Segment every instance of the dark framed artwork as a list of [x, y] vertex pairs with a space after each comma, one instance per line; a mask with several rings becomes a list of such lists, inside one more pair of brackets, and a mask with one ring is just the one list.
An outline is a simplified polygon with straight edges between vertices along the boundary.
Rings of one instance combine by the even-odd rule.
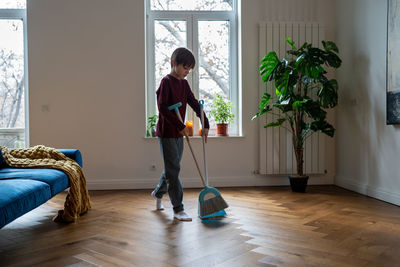
[[400, 0], [388, 0], [387, 37], [387, 66], [386, 103], [386, 124], [400, 124], [400, 33]]

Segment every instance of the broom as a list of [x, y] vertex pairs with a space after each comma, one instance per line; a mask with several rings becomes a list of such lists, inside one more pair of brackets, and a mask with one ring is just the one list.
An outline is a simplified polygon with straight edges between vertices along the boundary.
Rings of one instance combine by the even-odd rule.
[[[206, 176], [206, 182], [205, 182], [193, 150], [190, 143], [188, 135], [185, 135], [189, 147], [194, 160], [202, 182], [204, 187], [199, 196], [199, 218], [204, 219], [214, 217], [227, 215], [224, 210], [228, 206], [217, 189], [208, 186], [208, 176], [206, 163], [205, 158], [205, 146], [204, 137], [202, 134], [203, 144], [204, 164]], [[175, 104], [168, 107], [169, 110], [174, 110], [180, 121], [183, 123], [183, 121], [179, 111], [179, 107], [183, 104], [179, 102]], [[204, 101], [200, 102], [200, 107], [202, 122], [202, 126], [204, 121], [203, 105]]]
[[[223, 210], [228, 207], [228, 205], [221, 195], [219, 191], [215, 188], [209, 187], [208, 182], [208, 174], [206, 157], [205, 142], [205, 137], [202, 132], [203, 157], [204, 165], [204, 169], [206, 184], [204, 188], [200, 193], [199, 198], [199, 217], [202, 219], [208, 219], [206, 218], [225, 216], [226, 212]], [[204, 105], [204, 100], [199, 101], [200, 106], [201, 120], [202, 127], [204, 130], [204, 111], [203, 113]]]

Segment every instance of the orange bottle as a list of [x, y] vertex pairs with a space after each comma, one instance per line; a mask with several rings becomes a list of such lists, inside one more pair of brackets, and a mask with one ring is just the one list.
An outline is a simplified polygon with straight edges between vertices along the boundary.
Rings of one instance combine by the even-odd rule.
[[186, 121], [185, 124], [189, 131], [189, 136], [193, 136], [193, 121]]

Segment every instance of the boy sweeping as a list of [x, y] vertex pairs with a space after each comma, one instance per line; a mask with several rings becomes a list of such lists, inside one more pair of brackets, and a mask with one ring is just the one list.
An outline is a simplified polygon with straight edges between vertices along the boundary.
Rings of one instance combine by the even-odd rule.
[[[179, 178], [180, 164], [183, 152], [183, 136], [188, 136], [189, 132], [184, 123], [180, 121], [178, 117], [173, 110], [169, 110], [168, 107], [181, 101], [182, 105], [179, 109], [181, 117], [185, 119], [186, 107], [188, 103], [196, 113], [200, 119], [200, 106], [185, 78], [195, 66], [195, 59], [191, 51], [182, 47], [175, 50], [171, 57], [171, 72], [163, 78], [157, 91], [157, 101], [159, 113], [159, 117], [156, 134], [159, 140], [161, 153], [164, 164], [164, 170], [161, 176], [159, 183], [151, 194], [156, 199], [156, 210], [162, 210], [163, 208], [161, 200], [164, 194], [168, 192], [174, 211], [174, 218], [183, 221], [190, 221], [193, 219], [184, 211], [182, 186]], [[204, 121], [205, 126], [202, 135], [207, 139], [209, 128], [209, 122], [204, 113]]]

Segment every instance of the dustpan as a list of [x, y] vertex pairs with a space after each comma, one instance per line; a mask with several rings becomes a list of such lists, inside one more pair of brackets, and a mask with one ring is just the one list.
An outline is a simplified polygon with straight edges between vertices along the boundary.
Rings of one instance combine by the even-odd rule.
[[[200, 219], [206, 219], [214, 217], [219, 217], [227, 215], [224, 209], [228, 207], [228, 205], [221, 205], [220, 208], [214, 208], [214, 210], [218, 209], [220, 211], [212, 212], [214, 213], [204, 215], [204, 212], [202, 217], [201, 213], [202, 207], [206, 207], [210, 205], [214, 205], [215, 207], [215, 203], [211, 204], [206, 203], [212, 199], [219, 198], [221, 195], [219, 191], [215, 188], [213, 187], [205, 186], [201, 192], [200, 191], [199, 200], [199, 207], [198, 211]], [[207, 182], [207, 177], [206, 180]]]

